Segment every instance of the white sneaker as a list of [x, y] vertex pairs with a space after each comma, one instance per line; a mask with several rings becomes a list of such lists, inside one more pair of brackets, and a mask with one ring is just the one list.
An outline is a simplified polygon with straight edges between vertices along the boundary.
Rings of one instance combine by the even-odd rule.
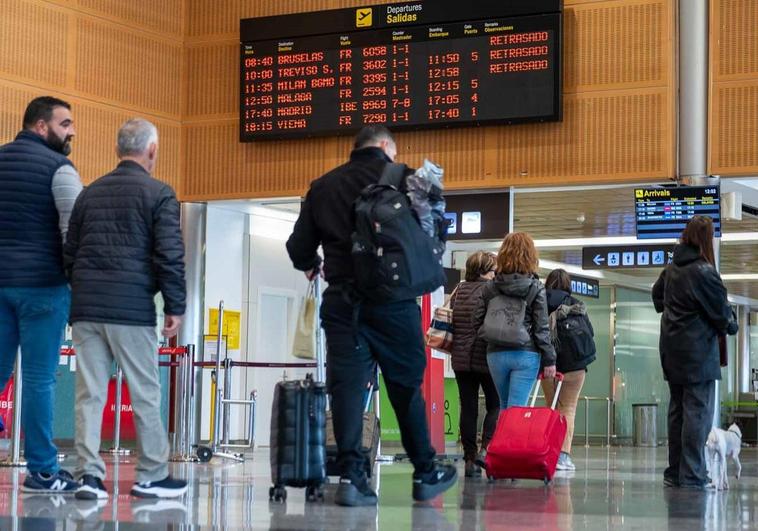
[[556, 470], [561, 471], [574, 471], [576, 468], [571, 459], [569, 455], [563, 452], [561, 452], [556, 468]]

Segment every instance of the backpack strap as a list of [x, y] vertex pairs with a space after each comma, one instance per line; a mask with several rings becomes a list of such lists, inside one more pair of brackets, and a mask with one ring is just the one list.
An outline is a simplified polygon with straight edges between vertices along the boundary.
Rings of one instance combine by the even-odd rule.
[[407, 167], [405, 164], [395, 163], [387, 163], [385, 166], [378, 184], [391, 186], [400, 191], [405, 178]]

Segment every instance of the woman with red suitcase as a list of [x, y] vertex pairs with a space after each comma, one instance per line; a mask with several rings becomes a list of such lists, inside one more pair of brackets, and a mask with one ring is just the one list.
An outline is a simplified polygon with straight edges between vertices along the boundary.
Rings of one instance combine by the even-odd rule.
[[553, 378], [556, 371], [556, 354], [551, 342], [545, 288], [536, 276], [538, 268], [538, 254], [531, 237], [525, 233], [510, 233], [505, 237], [497, 256], [497, 272], [495, 278], [482, 289], [478, 304], [473, 313], [473, 323], [478, 329], [479, 336], [487, 342], [487, 362], [500, 399], [500, 409], [504, 410], [509, 407], [526, 405], [529, 393], [542, 365], [545, 378]]

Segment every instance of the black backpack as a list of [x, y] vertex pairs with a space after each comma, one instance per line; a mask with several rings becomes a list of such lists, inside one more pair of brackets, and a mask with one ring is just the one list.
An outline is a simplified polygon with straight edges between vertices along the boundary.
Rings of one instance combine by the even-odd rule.
[[442, 263], [445, 244], [441, 237], [431, 237], [423, 231], [407, 196], [400, 191], [407, 173], [407, 165], [390, 163], [386, 166], [378, 183], [367, 186], [354, 204], [355, 230], [352, 236], [352, 254], [354, 270], [355, 288], [364, 297], [374, 302], [385, 303], [410, 299], [432, 292], [444, 284], [446, 279]]
[[567, 372], [584, 369], [596, 359], [596, 348], [593, 336], [594, 336], [587, 314], [569, 313], [565, 318], [556, 321], [556, 336], [553, 341], [558, 355], [558, 364], [560, 372]]

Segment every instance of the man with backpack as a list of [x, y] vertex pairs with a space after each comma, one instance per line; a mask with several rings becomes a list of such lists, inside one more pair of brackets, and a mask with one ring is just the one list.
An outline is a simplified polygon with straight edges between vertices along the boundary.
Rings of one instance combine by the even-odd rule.
[[331, 171], [312, 183], [287, 246], [288, 253], [295, 267], [311, 279], [321, 273], [321, 260], [317, 253], [318, 247], [323, 244], [324, 262], [323, 273], [329, 285], [324, 294], [321, 318], [327, 341], [327, 385], [331, 395], [332, 413], [341, 477], [335, 499], [337, 504], [345, 506], [377, 505], [377, 497], [368, 484], [361, 447], [365, 382], [369, 381], [375, 362], [381, 367], [387, 393], [397, 416], [403, 445], [414, 467], [413, 498], [418, 501], [431, 499], [451, 487], [457, 480], [456, 467], [435, 464], [435, 452], [430, 443], [421, 388], [426, 361], [420, 313], [415, 297], [438, 288], [445, 280], [441, 265], [444, 223], [440, 222], [438, 234], [431, 237], [422, 230], [407, 194], [407, 177], [417, 174], [405, 166], [392, 164], [397, 153], [396, 144], [389, 130], [381, 126], [368, 126], [357, 135], [349, 162]]

